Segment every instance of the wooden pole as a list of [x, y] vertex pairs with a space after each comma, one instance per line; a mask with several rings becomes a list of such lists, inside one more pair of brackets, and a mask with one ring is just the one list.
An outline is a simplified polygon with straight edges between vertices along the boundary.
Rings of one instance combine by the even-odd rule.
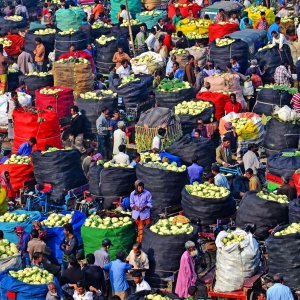
[[134, 41], [132, 31], [131, 24], [131, 20], [128, 4], [128, 0], [125, 0], [126, 10], [128, 14], [128, 19], [129, 25], [128, 23], [129, 34], [132, 45], [133, 53], [134, 57], [136, 57], [136, 54], [134, 45]]

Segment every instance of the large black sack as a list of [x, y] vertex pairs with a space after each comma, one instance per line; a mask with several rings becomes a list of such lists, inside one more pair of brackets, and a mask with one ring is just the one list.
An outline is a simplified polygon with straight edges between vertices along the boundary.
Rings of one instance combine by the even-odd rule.
[[122, 197], [129, 196], [134, 189], [134, 184], [136, 180], [136, 172], [135, 168], [113, 167], [105, 168], [100, 172], [100, 192], [104, 199], [104, 209], [108, 209], [111, 208], [112, 203], [114, 200], [118, 200], [118, 197]]
[[197, 221], [195, 220], [200, 219], [201, 225], [205, 225], [203, 226], [214, 224], [218, 221], [216, 220], [230, 217], [236, 212], [236, 205], [235, 201], [231, 195], [221, 198], [217, 199], [211, 198], [204, 198], [191, 195], [187, 192], [185, 188], [182, 191], [182, 198], [181, 205], [186, 216], [191, 220]]
[[50, 195], [50, 201], [51, 201], [59, 205], [64, 204], [64, 198], [69, 190], [75, 188], [79, 187], [87, 183], [86, 177], [84, 175], [83, 170], [81, 165], [80, 154], [78, 150], [59, 150], [52, 152], [47, 152], [43, 154], [39, 151], [35, 151], [32, 155], [32, 159], [34, 167], [34, 172], [35, 178], [38, 184], [50, 183], [52, 186], [52, 191]]
[[268, 172], [272, 174], [280, 177], [283, 176], [287, 177], [292, 180], [292, 177], [297, 169], [300, 169], [300, 156], [287, 157], [283, 156], [282, 157], [282, 152], [280, 152], [272, 155], [268, 157], [267, 164], [267, 166]]
[[[170, 299], [178, 299], [178, 296], [175, 294], [166, 292], [162, 292], [158, 290], [153, 292], [146, 290], [142, 290], [142, 291], [131, 294], [128, 298], [127, 296], [127, 300], [144, 300], [146, 295], [153, 294], [158, 294], [162, 296], [163, 297], [168, 297]], [[154, 287], [151, 285], [152, 288], [156, 288]]]
[[88, 38], [87, 35], [83, 32], [82, 31], [78, 31], [70, 35], [62, 35], [56, 34], [55, 37], [55, 42], [54, 46], [55, 52], [55, 59], [57, 60], [60, 55], [69, 52], [69, 48], [72, 43], [75, 46], [76, 50], [85, 50], [88, 42]]
[[36, 47], [35, 42], [35, 40], [37, 37], [41, 38], [43, 44], [45, 48], [45, 57], [48, 57], [49, 53], [53, 51], [54, 50], [55, 38], [55, 34], [50, 34], [44, 35], [34, 34], [35, 31], [37, 31], [37, 29], [35, 29], [27, 32], [25, 36], [24, 43], [25, 51], [29, 52], [34, 58], [33, 50], [34, 51]]
[[160, 235], [155, 233], [150, 230], [150, 226], [144, 227], [143, 236], [142, 250], [148, 255], [149, 263], [149, 268], [152, 274], [151, 275], [156, 275], [159, 277], [167, 277], [173, 275], [172, 273], [179, 270], [180, 262], [181, 257], [185, 250], [185, 242], [193, 239], [192, 234], [166, 235]]
[[136, 170], [137, 178], [144, 183], [146, 189], [151, 193], [152, 197], [152, 203], [151, 214], [155, 216], [163, 212], [164, 208], [171, 206], [180, 205], [181, 201], [181, 191], [184, 186], [187, 182], [187, 172], [176, 172], [158, 169], [156, 168], [146, 167], [138, 163]]
[[279, 51], [278, 45], [272, 48], [257, 52], [258, 53], [254, 56], [258, 61], [259, 65], [263, 68], [263, 67], [267, 66], [267, 68], [262, 76], [264, 83], [269, 83], [274, 82], [274, 74], [276, 69], [282, 62], [287, 63], [291, 65], [293, 65], [293, 61], [291, 57], [291, 53], [290, 49], [288, 45], [283, 45], [283, 51]]
[[209, 53], [210, 59], [214, 61], [215, 65], [219, 67], [222, 71], [226, 71], [226, 66], [228, 63], [231, 57], [236, 57], [237, 61], [239, 62], [240, 68], [240, 72], [243, 73], [247, 70], [249, 57], [249, 47], [247, 43], [241, 40], [237, 39], [235, 42], [229, 45], [221, 47], [216, 46], [216, 41], [213, 41], [210, 46], [210, 51]]
[[26, 19], [23, 18], [21, 21], [14, 21], [6, 20], [2, 17], [0, 17], [0, 36], [4, 36], [8, 34], [8, 33], [17, 34], [18, 34], [18, 30], [19, 31], [26, 28]]
[[93, 39], [96, 39], [103, 35], [108, 36], [110, 35], [111, 31], [111, 29], [109, 28], [93, 28], [92, 26], [91, 35]]
[[[148, 81], [143, 79], [138, 80], [140, 81], [131, 82], [127, 84], [123, 85], [120, 89], [119, 87], [121, 80], [114, 80], [112, 84], [111, 88], [114, 92], [118, 94], [118, 97], [122, 97], [123, 99], [124, 104], [126, 108], [133, 104], [139, 104], [143, 102], [147, 99], [148, 94], [147, 89], [148, 85]], [[139, 79], [139, 76], [135, 76], [138, 77]]]
[[299, 199], [295, 199], [290, 202], [289, 205], [289, 223], [300, 223], [300, 197]]
[[193, 138], [190, 134], [186, 134], [186, 135], [177, 140], [166, 150], [172, 154], [180, 157], [184, 164], [191, 165], [194, 157], [197, 156], [198, 158], [198, 164], [202, 166], [206, 170], [210, 169], [212, 163], [216, 161], [215, 152], [216, 147], [214, 143], [211, 139], [202, 137], [198, 138]]
[[256, 196], [257, 192], [249, 191], [244, 196], [240, 203], [239, 209], [237, 210], [236, 221], [236, 225], [240, 228], [244, 228], [246, 224], [254, 224], [256, 227], [255, 236], [259, 239], [263, 239], [267, 238], [269, 234], [269, 230], [280, 224], [284, 224], [288, 223], [288, 205], [275, 202], [259, 198], [260, 197]]
[[292, 98], [292, 95], [286, 91], [282, 91], [269, 88], [263, 88], [258, 92], [256, 102], [253, 108], [253, 112], [260, 115], [264, 114], [269, 116], [272, 115], [275, 106], [282, 107], [286, 105], [289, 106]]
[[173, 108], [178, 104], [185, 100], [189, 100], [195, 97], [195, 90], [192, 88], [188, 88], [190, 89], [186, 89], [174, 92], [163, 92], [156, 90], [155, 91], [155, 99], [158, 106], [172, 109]]
[[19, 71], [17, 72], [8, 72], [7, 78], [8, 86], [8, 92], [14, 91], [14, 90], [18, 88], [20, 84], [19, 83], [19, 75], [20, 77], [22, 73]]
[[272, 276], [279, 273], [283, 276], [285, 284], [291, 288], [299, 290], [300, 286], [300, 233], [277, 236], [273, 235], [278, 231], [281, 231], [287, 227], [287, 225], [280, 227], [276, 229], [274, 233], [267, 239], [265, 244], [268, 255], [268, 274]]
[[263, 145], [265, 149], [267, 156], [288, 148], [298, 148], [299, 139], [300, 135], [300, 124], [299, 120], [296, 124], [290, 122], [286, 122], [280, 121], [275, 118], [271, 118], [268, 122], [266, 126], [266, 131], [264, 136]]
[[96, 163], [92, 163], [89, 169], [88, 175], [89, 189], [89, 190], [92, 195], [99, 196], [101, 195], [100, 188], [100, 174], [103, 168], [103, 166], [101, 165], [97, 165]]
[[106, 107], [112, 112], [117, 109], [118, 105], [117, 101], [118, 101], [116, 97], [104, 97], [104, 98], [100, 100], [90, 99], [84, 99], [80, 97], [76, 100], [76, 105], [79, 107], [80, 111], [84, 118], [85, 135], [88, 136], [97, 133], [96, 122], [97, 118], [100, 116], [102, 108]]
[[110, 67], [116, 65], [112, 61], [114, 55], [117, 49], [117, 40], [113, 40], [109, 42], [108, 42], [104, 45], [99, 44], [96, 40], [96, 66], [98, 71], [104, 73], [108, 71]]
[[41, 88], [48, 86], [54, 86], [53, 75], [50, 74], [46, 76], [24, 76], [23, 79], [29, 91], [29, 94], [33, 97], [35, 97], [35, 91]]

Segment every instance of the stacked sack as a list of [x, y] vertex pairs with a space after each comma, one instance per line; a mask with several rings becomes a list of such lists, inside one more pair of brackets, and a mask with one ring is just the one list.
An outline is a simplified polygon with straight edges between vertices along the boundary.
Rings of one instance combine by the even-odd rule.
[[154, 52], [148, 51], [149, 52], [145, 52], [138, 56], [134, 58], [132, 58], [130, 62], [131, 62], [132, 70], [135, 74], [148, 74], [150, 75], [155, 73], [155, 71], [160, 69], [164, 66], [164, 62], [162, 57], [158, 54]]

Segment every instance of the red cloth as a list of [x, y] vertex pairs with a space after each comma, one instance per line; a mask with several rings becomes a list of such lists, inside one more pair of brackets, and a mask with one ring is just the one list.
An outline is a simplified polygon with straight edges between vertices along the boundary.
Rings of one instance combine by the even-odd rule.
[[33, 146], [33, 150], [38, 150], [45, 151], [47, 146], [51, 145], [53, 147], [62, 148], [60, 133], [60, 128], [58, 116], [55, 111], [45, 110], [39, 110], [32, 108], [29, 109], [25, 107], [23, 108], [18, 108], [13, 111], [14, 131], [14, 136], [13, 153], [16, 153], [18, 149], [21, 144], [28, 141], [30, 137], [36, 137], [37, 141], [37, 145]]
[[300, 173], [296, 173], [298, 172], [296, 171], [293, 176], [293, 180], [297, 191], [297, 195], [300, 195]]
[[142, 243], [143, 235], [143, 229], [145, 226], [150, 224], [150, 219], [142, 220], [138, 218], [135, 222], [137, 227], [137, 241], [138, 243]]
[[242, 110], [241, 104], [238, 102], [237, 101], [234, 105], [231, 101], [228, 101], [225, 105], [224, 109], [226, 114], [233, 112], [238, 113], [240, 113]]
[[[184, 18], [188, 17], [188, 10], [191, 9], [192, 9], [193, 13], [193, 16], [196, 18], [198, 18], [198, 13], [202, 8], [202, 7], [195, 3], [191, 4], [187, 4], [187, 6], [186, 7], [180, 6], [178, 7], [181, 13]], [[175, 16], [176, 8], [174, 4], [173, 4], [172, 4], [168, 6], [168, 17], [173, 18], [174, 14]]]
[[228, 95], [220, 93], [214, 92], [202, 92], [198, 94], [197, 93], [196, 98], [205, 101], [209, 101], [213, 103], [215, 107], [215, 116], [217, 120], [224, 116], [225, 111], [224, 109], [225, 105], [229, 100], [230, 102], [230, 98]]
[[231, 23], [227, 22], [229, 23], [223, 25], [217, 24], [210, 24], [208, 28], [209, 36], [209, 43], [213, 42], [215, 39], [220, 38], [226, 35], [234, 32], [239, 30], [239, 25], [236, 23]]
[[58, 118], [61, 119], [68, 117], [70, 117], [70, 110], [73, 105], [74, 107], [74, 100], [73, 89], [68, 87], [56, 86], [52, 87], [45, 87], [48, 88], [55, 89], [59, 89], [63, 90], [61, 91], [56, 94], [42, 94], [40, 93], [40, 89], [35, 91], [35, 106], [39, 109], [45, 110], [49, 105], [53, 107], [55, 112], [58, 114]]
[[94, 73], [94, 71], [95, 67], [93, 59], [91, 55], [85, 51], [83, 50], [79, 50], [72, 53], [71, 52], [65, 53], [59, 56], [59, 59], [66, 59], [71, 57], [78, 58], [83, 58], [89, 60], [91, 66]]
[[168, 51], [171, 51], [173, 47], [172, 44], [172, 39], [171, 35], [168, 34], [164, 36], [164, 44], [168, 49]]
[[4, 37], [11, 41], [12, 41], [12, 45], [9, 47], [4, 47], [5, 52], [10, 56], [17, 55], [20, 53], [20, 47], [23, 46], [24, 46], [24, 38], [19, 35], [15, 34], [11, 34], [13, 35], [8, 35]]
[[176, 31], [175, 28], [174, 24], [168, 23], [164, 25], [166, 29], [166, 31], [172, 30], [170, 31], [174, 32]]

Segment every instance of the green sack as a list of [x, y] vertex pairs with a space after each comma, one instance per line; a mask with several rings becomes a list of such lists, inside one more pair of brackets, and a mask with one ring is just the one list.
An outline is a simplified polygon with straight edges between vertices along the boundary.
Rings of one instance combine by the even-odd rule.
[[140, 20], [141, 22], [146, 24], [147, 28], [147, 29], [151, 29], [154, 25], [156, 25], [159, 19], [161, 18], [165, 18], [166, 14], [166, 12], [164, 11], [155, 10], [151, 12], [153, 12], [156, 14], [150, 15], [141, 15], [140, 13], [136, 14], [136, 19]]
[[75, 7], [71, 9], [60, 9], [56, 11], [56, 16], [57, 28], [63, 31], [69, 30], [72, 29], [76, 31], [78, 31], [80, 27], [82, 24], [83, 18], [87, 17], [84, 11], [84, 10], [80, 8]]
[[109, 249], [109, 253], [111, 260], [115, 259], [118, 252], [122, 250], [129, 254], [132, 247], [136, 240], [136, 235], [135, 224], [133, 223], [128, 225], [117, 228], [112, 228], [104, 229], [82, 226], [81, 229], [81, 234], [84, 246], [84, 250], [85, 254], [93, 253], [101, 248], [102, 240], [106, 239], [110, 239], [113, 245]]
[[[111, 1], [111, 9], [110, 14], [113, 24], [117, 24], [118, 22], [117, 15], [120, 10], [120, 5], [125, 3], [124, 2], [123, 0], [113, 0], [115, 1]], [[136, 14], [141, 12], [141, 1], [139, 0], [128, 0], [128, 7], [131, 15], [134, 20], [136, 18]]]

